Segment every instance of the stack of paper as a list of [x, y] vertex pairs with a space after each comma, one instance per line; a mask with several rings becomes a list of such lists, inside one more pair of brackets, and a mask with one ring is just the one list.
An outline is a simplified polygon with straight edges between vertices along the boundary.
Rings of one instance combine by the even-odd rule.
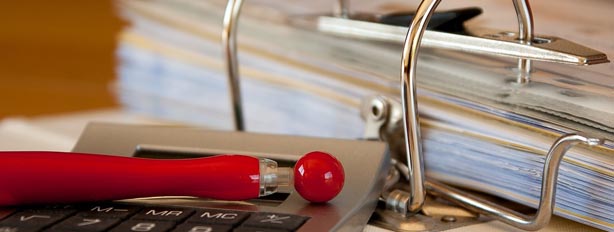
[[[460, 186], [487, 192], [504, 198], [534, 206], [538, 201], [544, 156], [553, 141], [564, 133], [581, 131], [614, 141], [614, 76], [601, 71], [593, 71], [588, 67], [570, 67], [551, 64], [537, 64], [531, 84], [521, 86], [514, 83], [516, 61], [446, 51], [424, 49], [419, 62], [419, 100], [427, 176]], [[349, 138], [360, 138], [365, 127], [358, 111], [361, 99], [374, 94], [399, 95], [400, 45], [376, 43], [332, 36], [301, 28], [294, 20], [301, 15], [319, 11], [295, 3], [255, 1], [246, 3], [239, 29], [239, 60], [246, 124], [249, 131]], [[124, 105], [131, 110], [169, 119], [224, 129], [232, 129], [227, 79], [221, 54], [221, 25], [225, 1], [196, 2], [184, 0], [167, 1], [123, 1], [119, 3], [123, 14], [133, 25], [120, 35], [118, 92]], [[571, 150], [562, 164], [559, 179], [556, 214], [606, 230], [614, 229], [614, 144], [607, 143], [597, 147], [581, 147]]]

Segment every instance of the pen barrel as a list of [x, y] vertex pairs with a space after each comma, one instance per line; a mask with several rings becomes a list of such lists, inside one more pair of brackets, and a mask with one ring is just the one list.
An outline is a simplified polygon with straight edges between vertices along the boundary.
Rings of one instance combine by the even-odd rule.
[[55, 152], [0, 152], [0, 205], [10, 205], [48, 203], [65, 203], [91, 201], [101, 201], [154, 196], [192, 196], [228, 200], [241, 200], [258, 197], [260, 185], [259, 159], [253, 157], [238, 155], [225, 155], [203, 158], [175, 160], [162, 160], [90, 154]]

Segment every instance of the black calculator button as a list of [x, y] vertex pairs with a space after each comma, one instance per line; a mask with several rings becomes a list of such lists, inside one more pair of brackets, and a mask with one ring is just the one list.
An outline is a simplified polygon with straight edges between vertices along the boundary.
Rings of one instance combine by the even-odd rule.
[[91, 232], [104, 231], [118, 223], [119, 223], [120, 219], [118, 218], [108, 218], [98, 217], [100, 218], [88, 217], [74, 216], [69, 218], [54, 226], [53, 229], [57, 231], [84, 231]]
[[0, 226], [0, 232], [36, 232], [40, 231], [40, 228], [36, 228], [16, 226]]
[[308, 218], [306, 217], [295, 215], [275, 213], [262, 212], [258, 212], [251, 215], [242, 225], [249, 227], [257, 227], [278, 229], [287, 230], [295, 230], [301, 226]]
[[15, 226], [33, 229], [40, 229], [48, 226], [68, 216], [68, 214], [60, 213], [38, 212], [19, 212], [15, 214], [0, 222], [0, 227], [11, 226]]
[[232, 226], [228, 225], [212, 225], [202, 224], [186, 223], [176, 227], [172, 232], [228, 232], [232, 231]]
[[253, 227], [245, 226], [241, 226], [239, 227], [234, 229], [233, 232], [289, 232], [288, 230], [271, 228]]
[[175, 221], [179, 221], [183, 220], [191, 215], [195, 211], [191, 209], [181, 208], [176, 208], [154, 207], [145, 208], [135, 215], [132, 219], [147, 220], [152, 220]]
[[81, 211], [77, 214], [78, 216], [100, 218], [98, 217], [117, 218], [126, 218], [134, 214], [139, 211], [141, 207], [129, 205], [107, 205], [101, 204], [103, 205], [96, 205], [84, 206]]
[[59, 218], [59, 219], [67, 217], [75, 213], [77, 211], [72, 209], [68, 210], [56, 210], [42, 209], [36, 210], [28, 209], [24, 209], [11, 216], [9, 219], [12, 218], [17, 215], [20, 215], [19, 220], [30, 221], [33, 219], [42, 218], [47, 218], [48, 215], [51, 218]]
[[129, 220], [124, 222], [118, 226], [111, 230], [111, 232], [165, 232], [171, 230], [175, 226], [175, 222], [165, 221], [155, 221], [133, 220]]
[[186, 221], [190, 222], [206, 224], [216, 224], [233, 225], [238, 224], [248, 217], [250, 213], [249, 212], [237, 211], [224, 210], [216, 209], [203, 209], [198, 211]]
[[47, 214], [45, 213], [58, 214], [64, 214], [69, 215], [74, 213], [78, 210], [72, 205], [46, 205], [42, 207], [38, 206], [34, 206], [23, 208], [22, 212], [31, 212], [42, 213]]

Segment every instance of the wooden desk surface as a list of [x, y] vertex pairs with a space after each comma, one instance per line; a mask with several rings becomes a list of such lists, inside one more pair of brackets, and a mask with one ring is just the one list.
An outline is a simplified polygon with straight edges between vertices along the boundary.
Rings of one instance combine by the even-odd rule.
[[116, 36], [123, 23], [116, 15], [112, 1], [55, 0], [26, 0], [22, 1], [0, 1], [0, 118], [11, 116], [30, 116], [118, 106], [109, 86], [115, 78], [115, 56]]

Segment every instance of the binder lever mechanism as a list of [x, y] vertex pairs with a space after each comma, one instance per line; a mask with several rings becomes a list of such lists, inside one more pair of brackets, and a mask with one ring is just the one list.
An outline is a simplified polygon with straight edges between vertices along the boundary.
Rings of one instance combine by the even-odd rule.
[[[441, 0], [423, 0], [419, 6], [407, 32], [403, 50], [401, 70], [401, 91], [402, 123], [404, 143], [407, 159], [407, 167], [401, 169], [410, 184], [410, 193], [395, 191], [388, 195], [387, 207], [399, 212], [418, 213], [424, 203], [426, 191], [450, 200], [478, 213], [487, 215], [516, 227], [527, 230], [537, 230], [546, 226], [552, 215], [555, 203], [556, 187], [559, 165], [566, 151], [576, 144], [581, 143], [589, 145], [598, 145], [603, 143], [602, 139], [591, 138], [580, 134], [572, 134], [564, 135], [554, 142], [547, 155], [544, 166], [540, 201], [536, 214], [532, 216], [523, 215], [494, 203], [482, 200], [443, 184], [430, 180], [425, 181], [423, 159], [418, 110], [416, 87], [416, 68], [418, 55], [422, 37], [426, 30], [426, 26]], [[515, 0], [515, 5], [519, 16], [526, 19], [519, 19], [519, 23], [533, 22], [530, 18], [530, 8], [527, 0]], [[387, 113], [394, 112], [389, 110], [390, 106], [381, 98], [376, 98], [371, 101], [374, 116], [373, 119], [378, 119], [380, 125], [389, 125], [393, 122], [385, 123], [375, 115], [381, 109], [388, 109]], [[530, 39], [532, 32], [531, 26], [520, 25], [521, 34]], [[396, 113], [387, 115], [395, 116]]]
[[[532, 12], [528, 0], [514, 0], [519, 29], [517, 33], [483, 28], [468, 28], [465, 34], [460, 34], [428, 30], [423, 33], [422, 46], [480, 54], [510, 57], [518, 59], [518, 83], [529, 83], [532, 60], [578, 65], [590, 65], [610, 62], [604, 53], [564, 39], [552, 36], [538, 36], [533, 34], [534, 28]], [[405, 42], [407, 27], [383, 24], [378, 22], [376, 16], [367, 18], [363, 15], [353, 18], [349, 12], [347, 0], [340, 0], [337, 6], [343, 10], [338, 10], [336, 15], [340, 15], [344, 17], [318, 16], [315, 23], [318, 31], [341, 36], [394, 43], [401, 43]], [[426, 16], [417, 12], [413, 18], [420, 20], [420, 16]], [[422, 28], [426, 29], [426, 23]]]

